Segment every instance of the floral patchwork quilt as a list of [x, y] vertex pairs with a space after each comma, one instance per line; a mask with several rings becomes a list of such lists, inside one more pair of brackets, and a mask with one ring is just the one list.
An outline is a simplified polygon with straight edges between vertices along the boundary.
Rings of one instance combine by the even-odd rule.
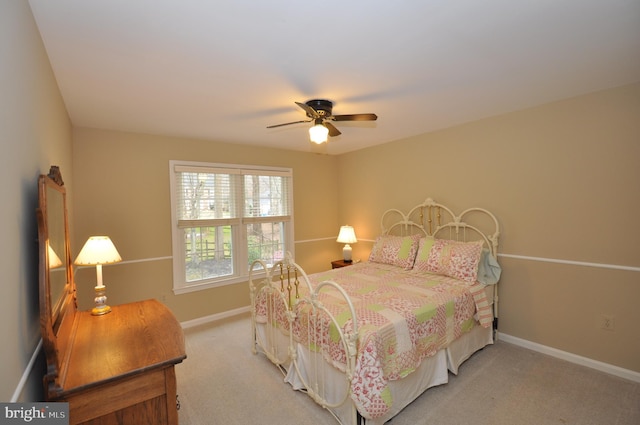
[[[355, 308], [359, 326], [356, 367], [351, 383], [351, 396], [359, 412], [366, 418], [382, 417], [394, 403], [387, 385], [390, 381], [403, 378], [416, 370], [424, 358], [431, 356], [474, 327], [477, 319], [483, 327], [491, 326], [492, 314], [482, 285], [469, 283], [446, 276], [408, 270], [395, 266], [365, 262], [309, 276], [312, 285], [328, 280], [338, 283], [348, 294]], [[311, 347], [307, 330], [309, 305], [303, 302], [295, 305], [296, 315], [292, 328], [296, 341], [314, 350], [322, 350], [326, 359], [340, 369], [345, 370], [346, 355], [336, 332], [327, 320], [321, 321], [314, 333], [321, 335], [322, 347]], [[353, 328], [345, 299], [335, 291], [322, 291], [318, 298], [337, 320], [344, 331], [348, 332]], [[258, 300], [256, 304], [258, 321], [263, 323], [267, 321], [265, 303]], [[285, 331], [289, 327], [284, 323], [278, 323], [279, 327]], [[277, 321], [284, 320], [285, 314], [279, 314]]]

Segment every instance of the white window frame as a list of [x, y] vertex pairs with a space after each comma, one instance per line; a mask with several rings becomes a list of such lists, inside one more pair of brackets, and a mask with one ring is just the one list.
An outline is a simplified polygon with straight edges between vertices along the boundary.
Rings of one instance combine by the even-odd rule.
[[[249, 217], [241, 217], [241, 224], [234, 226], [233, 239], [233, 248], [234, 274], [228, 276], [213, 278], [191, 282], [186, 282], [186, 265], [183, 232], [178, 225], [178, 215], [177, 211], [178, 197], [178, 184], [176, 180], [176, 167], [191, 167], [195, 170], [200, 169], [204, 172], [214, 169], [218, 172], [228, 170], [233, 173], [240, 171], [252, 174], [259, 174], [263, 172], [267, 175], [277, 173], [286, 176], [290, 179], [288, 198], [290, 214], [289, 219], [284, 221], [285, 243], [285, 252], [290, 252], [294, 255], [293, 190], [293, 173], [292, 168], [216, 163], [170, 160], [169, 165], [172, 231], [173, 277], [173, 293], [178, 294], [186, 293], [233, 284], [247, 282], [249, 271], [240, 265], [246, 264], [248, 260], [248, 242], [246, 225], [254, 221]], [[236, 204], [240, 211], [244, 211], [244, 193], [236, 193]]]

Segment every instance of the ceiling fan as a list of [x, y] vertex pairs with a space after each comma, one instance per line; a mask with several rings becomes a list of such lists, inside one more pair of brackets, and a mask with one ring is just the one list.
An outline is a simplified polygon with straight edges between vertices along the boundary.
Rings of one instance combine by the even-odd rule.
[[268, 126], [266, 128], [274, 128], [294, 124], [313, 121], [314, 125], [309, 130], [311, 141], [319, 144], [327, 141], [327, 136], [335, 137], [342, 133], [329, 121], [373, 121], [377, 120], [377, 115], [372, 113], [336, 115], [333, 115], [332, 110], [333, 104], [330, 100], [314, 99], [303, 103], [299, 102], [295, 102], [298, 106], [304, 110], [310, 119]]

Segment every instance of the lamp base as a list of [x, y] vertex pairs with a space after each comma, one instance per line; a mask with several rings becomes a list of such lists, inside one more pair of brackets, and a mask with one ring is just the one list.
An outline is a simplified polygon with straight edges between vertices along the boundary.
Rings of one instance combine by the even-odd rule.
[[111, 307], [107, 305], [103, 305], [105, 306], [95, 307], [91, 310], [91, 314], [95, 316], [103, 315], [108, 313], [111, 312]]
[[343, 259], [345, 263], [351, 263], [352, 261], [352, 249], [349, 244], [345, 244], [344, 248], [343, 249]]
[[95, 316], [103, 315], [111, 312], [111, 307], [106, 304], [107, 299], [106, 294], [106, 290], [104, 286], [98, 286], [94, 287], [96, 295], [94, 299], [95, 307], [91, 310], [91, 314]]

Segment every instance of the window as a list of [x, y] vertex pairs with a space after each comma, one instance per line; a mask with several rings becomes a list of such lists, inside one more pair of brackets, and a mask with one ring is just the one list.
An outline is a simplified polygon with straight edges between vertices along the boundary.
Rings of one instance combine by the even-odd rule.
[[264, 260], [268, 266], [283, 258], [286, 251], [293, 251], [292, 182], [292, 171], [288, 168], [277, 168], [177, 161], [170, 161], [174, 279], [174, 293], [180, 293], [238, 282], [246, 281], [251, 263], [258, 258]]

